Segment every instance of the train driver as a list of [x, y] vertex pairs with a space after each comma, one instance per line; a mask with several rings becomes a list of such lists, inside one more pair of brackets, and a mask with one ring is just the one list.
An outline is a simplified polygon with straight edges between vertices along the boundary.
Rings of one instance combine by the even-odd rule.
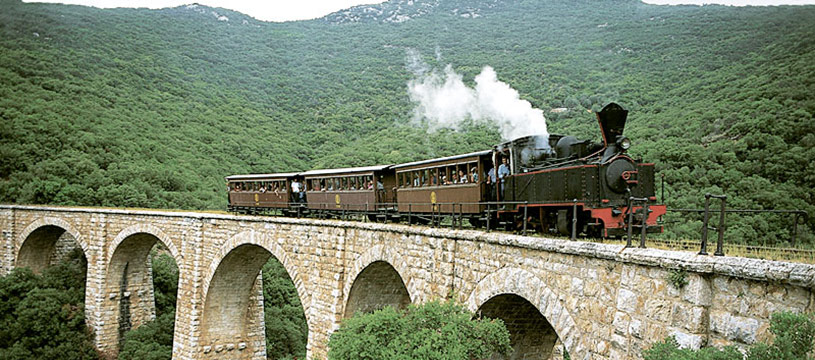
[[499, 164], [498, 171], [498, 178], [500, 182], [500, 190], [501, 200], [504, 201], [504, 193], [506, 177], [510, 175], [510, 171], [507, 163], [508, 161], [506, 157], [502, 157], [502, 162], [500, 166]]

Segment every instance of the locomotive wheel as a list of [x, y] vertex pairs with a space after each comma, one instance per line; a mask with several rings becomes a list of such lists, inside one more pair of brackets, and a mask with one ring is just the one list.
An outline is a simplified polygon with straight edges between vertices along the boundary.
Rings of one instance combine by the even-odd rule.
[[557, 215], [557, 229], [558, 233], [565, 236], [569, 236], [571, 233], [571, 220], [568, 215], [568, 210], [558, 210]]

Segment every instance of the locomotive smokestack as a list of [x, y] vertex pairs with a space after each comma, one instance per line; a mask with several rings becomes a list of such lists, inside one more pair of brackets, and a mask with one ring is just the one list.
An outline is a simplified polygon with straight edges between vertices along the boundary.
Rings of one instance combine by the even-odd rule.
[[[415, 104], [414, 119], [428, 124], [431, 131], [441, 128], [459, 129], [461, 123], [467, 119], [497, 124], [505, 140], [511, 140], [526, 136], [536, 135], [548, 138], [546, 121], [542, 110], [532, 107], [531, 103], [520, 98], [519, 93], [507, 84], [498, 80], [495, 70], [487, 65], [474, 79], [476, 84], [474, 88], [469, 87], [462, 81], [462, 77], [453, 70], [451, 65], [447, 65], [442, 73], [436, 70], [429, 71], [429, 66], [422, 61], [416, 51], [409, 51], [407, 59], [408, 67], [417, 77], [407, 83], [410, 100]], [[543, 140], [539, 145], [548, 148], [548, 141]]]

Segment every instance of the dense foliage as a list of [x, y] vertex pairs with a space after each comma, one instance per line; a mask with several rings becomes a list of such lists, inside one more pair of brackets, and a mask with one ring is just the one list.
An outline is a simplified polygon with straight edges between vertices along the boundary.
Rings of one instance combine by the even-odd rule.
[[[772, 314], [770, 331], [775, 337], [771, 344], [757, 343], [748, 349], [745, 360], [792, 360], [815, 359], [815, 315], [797, 314], [786, 312], [780, 312]], [[741, 360], [745, 359], [743, 354], [731, 346], [720, 349], [709, 347], [698, 350], [680, 349], [675, 338], [671, 337], [662, 342], [654, 344], [651, 348], [643, 352], [644, 360]]]
[[[0, 202], [200, 209], [224, 209], [223, 175], [252, 172], [263, 173], [325, 167], [396, 163], [487, 148], [501, 139], [493, 126], [472, 123], [461, 130], [429, 133], [415, 123], [405, 84], [414, 76], [406, 67], [406, 52], [415, 50], [430, 67], [441, 68], [449, 64], [469, 82], [486, 64], [535, 106], [546, 110], [550, 131], [600, 139], [591, 111], [613, 100], [632, 110], [626, 132], [634, 140], [633, 153], [657, 164], [658, 175], [666, 177], [666, 201], [671, 208], [699, 208], [705, 193], [726, 193], [731, 207], [755, 209], [803, 209], [815, 215], [815, 45], [815, 6], [740, 7], [710, 6], [655, 6], [632, 0], [596, 1], [480, 0], [393, 0], [310, 21], [265, 23], [232, 11], [195, 6], [161, 10], [92, 8], [0, 0], [0, 175]], [[772, 244], [790, 239], [790, 216], [750, 215], [728, 217], [728, 241]], [[671, 217], [667, 237], [699, 238], [700, 220]], [[805, 240], [811, 244], [814, 215], [808, 221]], [[569, 108], [567, 112], [550, 112], [557, 107]]]
[[86, 326], [84, 312], [85, 280], [87, 263], [80, 249], [71, 253], [67, 260], [48, 268], [40, 275], [33, 274], [28, 268], [19, 268], [12, 270], [10, 274], [0, 277], [0, 359], [97, 359], [92, 333]]
[[279, 360], [294, 359], [306, 359], [306, 345], [308, 337], [308, 327], [303, 308], [293, 282], [283, 266], [276, 258], [272, 257], [262, 268], [264, 303], [264, 313], [266, 330], [266, 344], [267, 358]]
[[439, 360], [456, 360], [489, 359], [493, 354], [508, 355], [512, 350], [510, 344], [509, 333], [501, 320], [473, 319], [474, 315], [461, 306], [450, 302], [433, 301], [422, 305], [411, 305], [401, 312], [391, 307], [387, 307], [369, 314], [357, 314], [347, 320], [330, 336], [328, 360], [407, 360], [416, 359]]

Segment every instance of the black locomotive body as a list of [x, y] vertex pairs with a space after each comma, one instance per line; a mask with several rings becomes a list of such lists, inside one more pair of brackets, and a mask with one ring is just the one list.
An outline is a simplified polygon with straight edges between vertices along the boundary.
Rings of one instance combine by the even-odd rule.
[[[628, 225], [645, 226], [648, 232], [662, 232], [657, 220], [665, 213], [665, 205], [656, 204], [654, 164], [633, 160], [626, 152], [631, 143], [623, 134], [628, 112], [612, 102], [596, 115], [603, 138], [602, 144], [563, 135], [529, 136], [497, 145], [492, 150], [397, 165], [380, 165], [366, 168], [332, 169], [298, 173], [270, 174], [266, 176], [240, 175], [227, 177], [230, 211], [245, 213], [260, 213], [280, 207], [279, 202], [269, 206], [258, 200], [269, 196], [269, 183], [282, 181], [290, 188], [277, 191], [291, 190], [292, 184], [305, 193], [298, 197], [290, 191], [287, 215], [314, 215], [324, 217], [361, 213], [372, 219], [425, 223], [443, 216], [450, 216], [459, 220], [467, 219], [475, 226], [503, 224], [509, 228], [521, 223], [531, 224], [536, 231], [569, 234], [573, 231], [596, 237], [623, 236]], [[247, 180], [256, 181], [250, 184], [240, 184]], [[243, 197], [251, 200], [237, 203]], [[254, 191], [262, 194], [241, 194]]]
[[627, 117], [627, 111], [613, 103], [606, 106], [597, 116], [603, 137], [603, 144], [598, 144], [587, 141], [579, 141], [573, 137], [557, 135], [524, 137], [495, 147], [495, 158], [508, 157], [512, 173], [506, 179], [503, 201], [514, 203], [512, 212], [517, 213], [526, 207], [527, 216], [531, 215], [537, 226], [543, 230], [551, 229], [563, 234], [569, 234], [574, 220], [579, 232], [599, 237], [621, 236], [626, 230], [628, 211], [634, 211], [636, 225], [641, 227], [643, 218], [643, 207], [632, 204], [632, 197], [648, 203], [648, 213], [645, 219], [648, 232], [661, 232], [662, 228], [657, 225], [657, 219], [665, 213], [665, 206], [656, 204], [654, 181], [654, 164], [636, 161], [626, 154], [631, 142], [622, 135]]

